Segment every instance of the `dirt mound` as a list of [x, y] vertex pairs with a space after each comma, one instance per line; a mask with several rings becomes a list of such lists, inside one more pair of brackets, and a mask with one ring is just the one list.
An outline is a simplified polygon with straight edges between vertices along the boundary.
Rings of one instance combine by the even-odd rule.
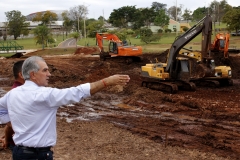
[[97, 47], [79, 47], [75, 52], [74, 54], [77, 55], [82, 54], [82, 55], [97, 54], [99, 52], [99, 48]]

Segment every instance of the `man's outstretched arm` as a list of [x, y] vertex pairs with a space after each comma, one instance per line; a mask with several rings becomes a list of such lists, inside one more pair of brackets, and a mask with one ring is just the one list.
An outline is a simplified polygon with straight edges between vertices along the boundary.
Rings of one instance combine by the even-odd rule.
[[91, 83], [90, 84], [90, 93], [91, 95], [99, 91], [108, 86], [118, 85], [122, 85], [123, 86], [127, 84], [129, 82], [130, 78], [128, 75], [115, 75], [108, 77], [98, 81]]

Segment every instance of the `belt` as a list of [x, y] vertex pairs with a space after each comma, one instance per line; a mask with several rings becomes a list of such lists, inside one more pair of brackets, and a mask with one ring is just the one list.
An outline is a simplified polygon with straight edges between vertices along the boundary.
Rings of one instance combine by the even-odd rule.
[[50, 151], [51, 147], [52, 146], [46, 147], [29, 147], [21, 146], [17, 146], [17, 147], [22, 149], [24, 151], [37, 152], [41, 151], [40, 152]]

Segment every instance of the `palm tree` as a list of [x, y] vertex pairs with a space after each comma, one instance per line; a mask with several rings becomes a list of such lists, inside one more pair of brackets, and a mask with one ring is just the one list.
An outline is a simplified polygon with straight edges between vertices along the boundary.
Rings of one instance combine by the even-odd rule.
[[49, 40], [52, 39], [53, 39], [51, 33], [50, 29], [45, 25], [41, 25], [43, 26], [39, 26], [34, 29], [34, 33], [36, 41], [36, 44], [41, 44], [42, 46], [42, 48], [43, 50], [46, 43], [46, 47]]

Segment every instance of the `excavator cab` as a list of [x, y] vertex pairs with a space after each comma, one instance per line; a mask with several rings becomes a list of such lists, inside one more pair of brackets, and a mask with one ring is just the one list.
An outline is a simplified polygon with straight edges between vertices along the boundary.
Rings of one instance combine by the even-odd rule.
[[117, 43], [115, 42], [110, 42], [109, 45], [109, 52], [116, 54], [118, 54], [118, 48], [117, 50], [118, 46], [117, 48]]
[[170, 69], [170, 76], [171, 78], [180, 80], [187, 81], [190, 79], [190, 73], [189, 64], [189, 60], [188, 58], [178, 57], [177, 56], [176, 61], [173, 62], [173, 64]]
[[214, 55], [220, 57], [220, 58], [222, 57], [226, 59], [229, 55], [228, 51], [229, 45], [230, 34], [228, 33], [220, 33], [216, 34], [215, 38], [212, 44], [211, 45], [210, 49], [213, 54], [214, 52]]

